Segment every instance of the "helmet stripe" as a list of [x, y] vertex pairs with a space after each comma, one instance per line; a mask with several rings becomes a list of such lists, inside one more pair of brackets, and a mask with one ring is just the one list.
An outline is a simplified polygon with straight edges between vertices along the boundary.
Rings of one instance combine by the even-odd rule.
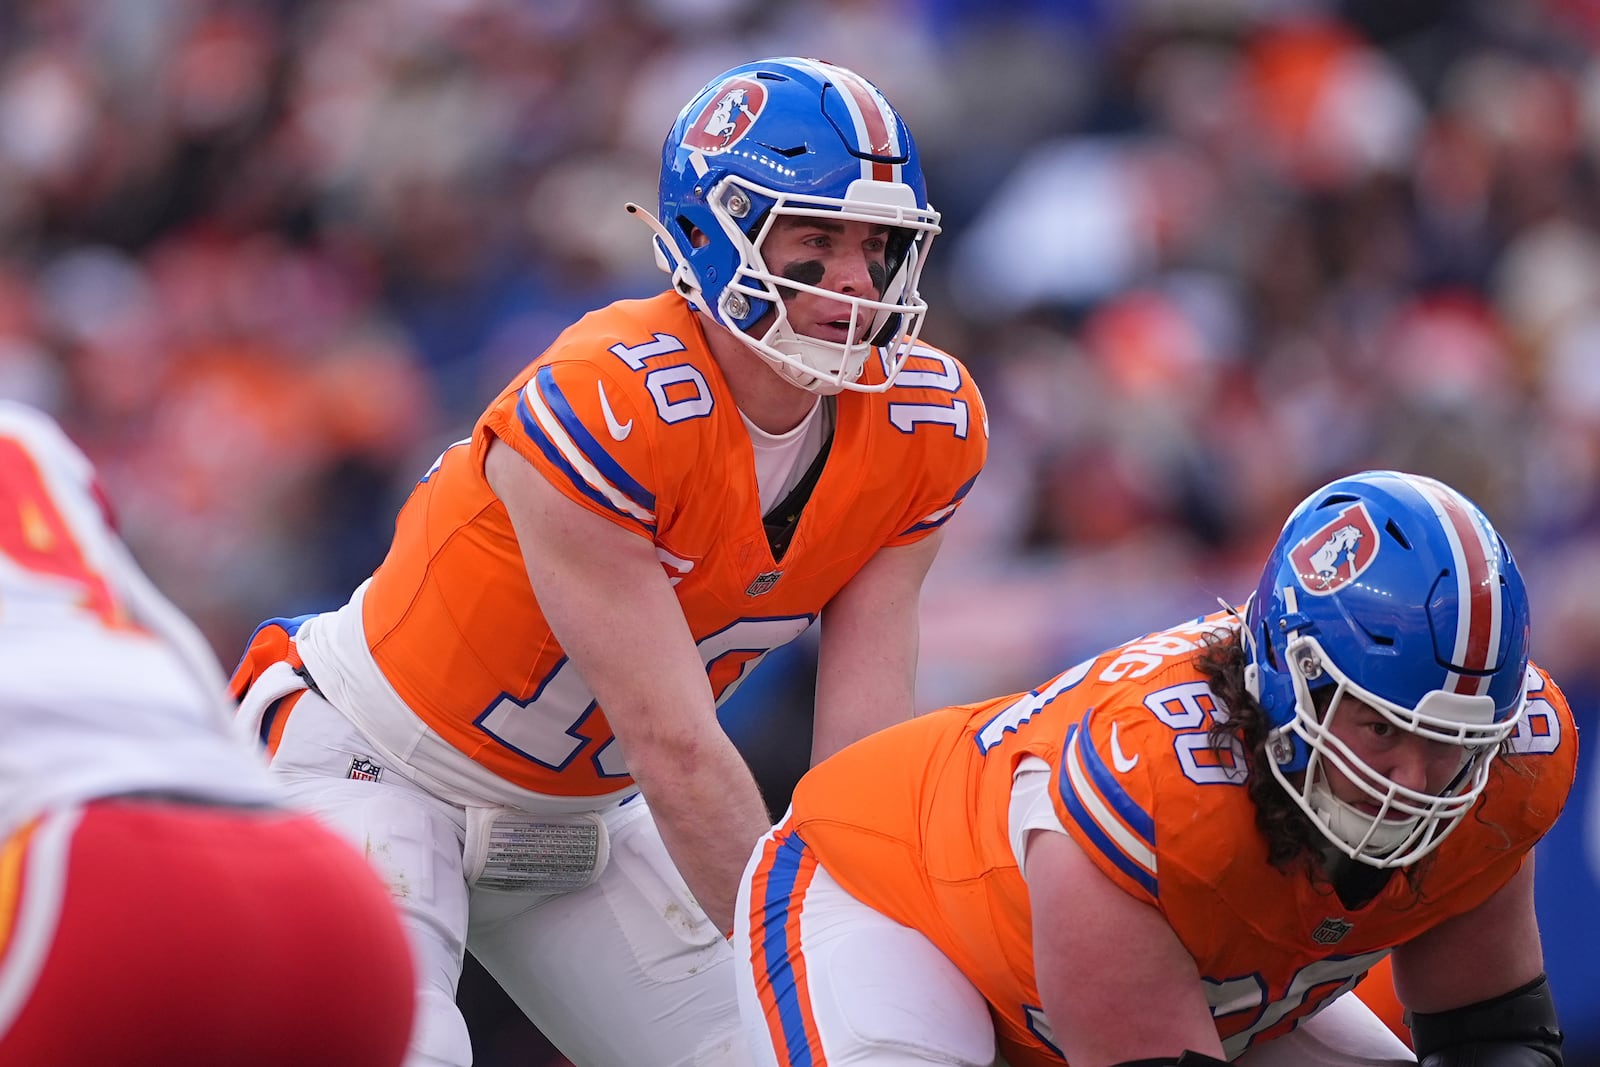
[[[1499, 588], [1496, 546], [1490, 544], [1464, 499], [1454, 491], [1435, 481], [1419, 478], [1414, 481], [1439, 518], [1448, 536], [1456, 565], [1454, 569], [1457, 585], [1458, 620], [1452, 663], [1471, 671], [1487, 671], [1499, 645], [1502, 607]], [[1455, 692], [1476, 695], [1487, 692], [1490, 679], [1487, 675], [1466, 675], [1450, 672], [1446, 687]]]
[[[897, 118], [882, 95], [852, 71], [820, 61], [811, 61], [819, 75], [841, 89], [841, 96], [852, 117], [856, 138], [856, 151], [864, 155], [881, 156], [899, 156], [904, 153], [899, 143]], [[862, 178], [896, 182], [901, 180], [901, 165], [862, 159], [861, 164]]]

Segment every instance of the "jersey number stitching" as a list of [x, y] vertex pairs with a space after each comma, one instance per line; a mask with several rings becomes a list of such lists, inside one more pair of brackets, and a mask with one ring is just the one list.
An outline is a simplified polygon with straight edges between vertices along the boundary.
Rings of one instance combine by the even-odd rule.
[[[519, 700], [505, 693], [475, 720], [475, 724], [500, 745], [551, 770], [563, 770], [588, 744], [599, 739], [584, 736], [579, 732], [598, 706], [592, 693], [568, 658], [563, 657], [527, 699]], [[725, 701], [772, 650], [794, 639], [812, 623], [813, 615], [742, 620], [702, 639], [697, 645], [718, 703]], [[626, 777], [628, 772], [608, 733], [590, 758], [599, 778]], [[563, 707], [583, 709], [565, 725], [546, 709]]]

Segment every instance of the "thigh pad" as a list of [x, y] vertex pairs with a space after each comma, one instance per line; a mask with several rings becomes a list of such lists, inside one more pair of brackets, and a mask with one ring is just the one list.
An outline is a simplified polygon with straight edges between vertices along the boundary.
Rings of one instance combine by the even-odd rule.
[[[855, 1041], [872, 1048], [914, 1054], [932, 1062], [964, 1067], [990, 1067], [996, 1055], [994, 1029], [985, 1000], [952, 962], [920, 933], [886, 919], [880, 924], [856, 930], [827, 955], [826, 968], [835, 1016], [845, 1024]], [[891, 1010], [892, 1004], [914, 1004], [912, 1012]]]

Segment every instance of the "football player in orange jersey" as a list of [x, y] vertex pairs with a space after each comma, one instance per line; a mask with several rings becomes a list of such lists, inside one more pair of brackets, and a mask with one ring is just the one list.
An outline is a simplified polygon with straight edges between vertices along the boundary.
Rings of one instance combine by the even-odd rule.
[[[1546, 1067], [1562, 1063], [1561, 1037], [1543, 967], [1533, 893], [1533, 848], [1565, 804], [1575, 773], [1577, 739], [1570, 710], [1554, 682], [1528, 660], [1529, 607], [1515, 561], [1480, 510], [1455, 490], [1428, 478], [1376, 470], [1340, 479], [1312, 494], [1290, 516], [1250, 601], [1111, 649], [1029, 692], [922, 716], [858, 742], [811, 770], [797, 786], [790, 812], [755, 850], [742, 884], [736, 927], [742, 1013], [759, 1064], [990, 1065], [998, 1056], [1011, 1067], [1247, 1064], [1310, 1067], [1421, 1063], [1426, 1067]], [[1386, 957], [1411, 1018], [1415, 1055], [1350, 990]]]
[[556, 1046], [584, 1067], [745, 1064], [728, 935], [741, 868], [771, 818], [750, 772], [717, 721], [716, 706], [767, 654], [822, 619], [812, 755], [819, 758], [912, 713], [920, 588], [942, 533], [985, 462], [987, 427], [978, 390], [957, 360], [918, 339], [926, 311], [917, 282], [937, 225], [908, 129], [879, 91], [858, 74], [820, 61], [784, 57], [743, 65], [715, 78], [686, 105], [664, 142], [658, 213], [636, 207], [672, 286], [654, 298], [616, 302], [577, 321], [491, 401], [469, 438], [446, 450], [401, 509], [388, 558], [342, 610], [261, 627], [233, 678], [242, 713], [302, 802], [364, 846], [406, 914], [421, 963], [420, 1014], [410, 1065], [470, 1063], [470, 1039], [454, 1000], [464, 952], [469, 949]]
[[286, 803], [283, 791], [229, 717], [222, 668], [198, 631], [149, 581], [121, 542], [90, 462], [47, 415], [22, 405], [0, 401], [0, 1065], [94, 1067], [107, 1064], [226, 1064], [232, 1067], [396, 1067], [404, 1054], [414, 1012], [407, 937], [382, 884], [351, 845]]

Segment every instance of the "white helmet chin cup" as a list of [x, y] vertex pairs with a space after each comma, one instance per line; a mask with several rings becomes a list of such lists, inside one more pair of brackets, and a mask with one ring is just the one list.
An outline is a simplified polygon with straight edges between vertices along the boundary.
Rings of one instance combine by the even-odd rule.
[[1337, 798], [1322, 780], [1318, 780], [1309, 791], [1308, 801], [1315, 818], [1320, 820], [1319, 827], [1355, 859], [1365, 856], [1381, 858], [1396, 851], [1418, 830], [1419, 816], [1400, 819], [1377, 818]]
[[860, 377], [869, 348], [861, 345], [846, 346], [792, 334], [780, 340], [764, 342], [787, 359], [771, 360], [761, 348], [756, 348], [785, 379], [801, 387], [822, 395], [834, 395], [846, 389]]

